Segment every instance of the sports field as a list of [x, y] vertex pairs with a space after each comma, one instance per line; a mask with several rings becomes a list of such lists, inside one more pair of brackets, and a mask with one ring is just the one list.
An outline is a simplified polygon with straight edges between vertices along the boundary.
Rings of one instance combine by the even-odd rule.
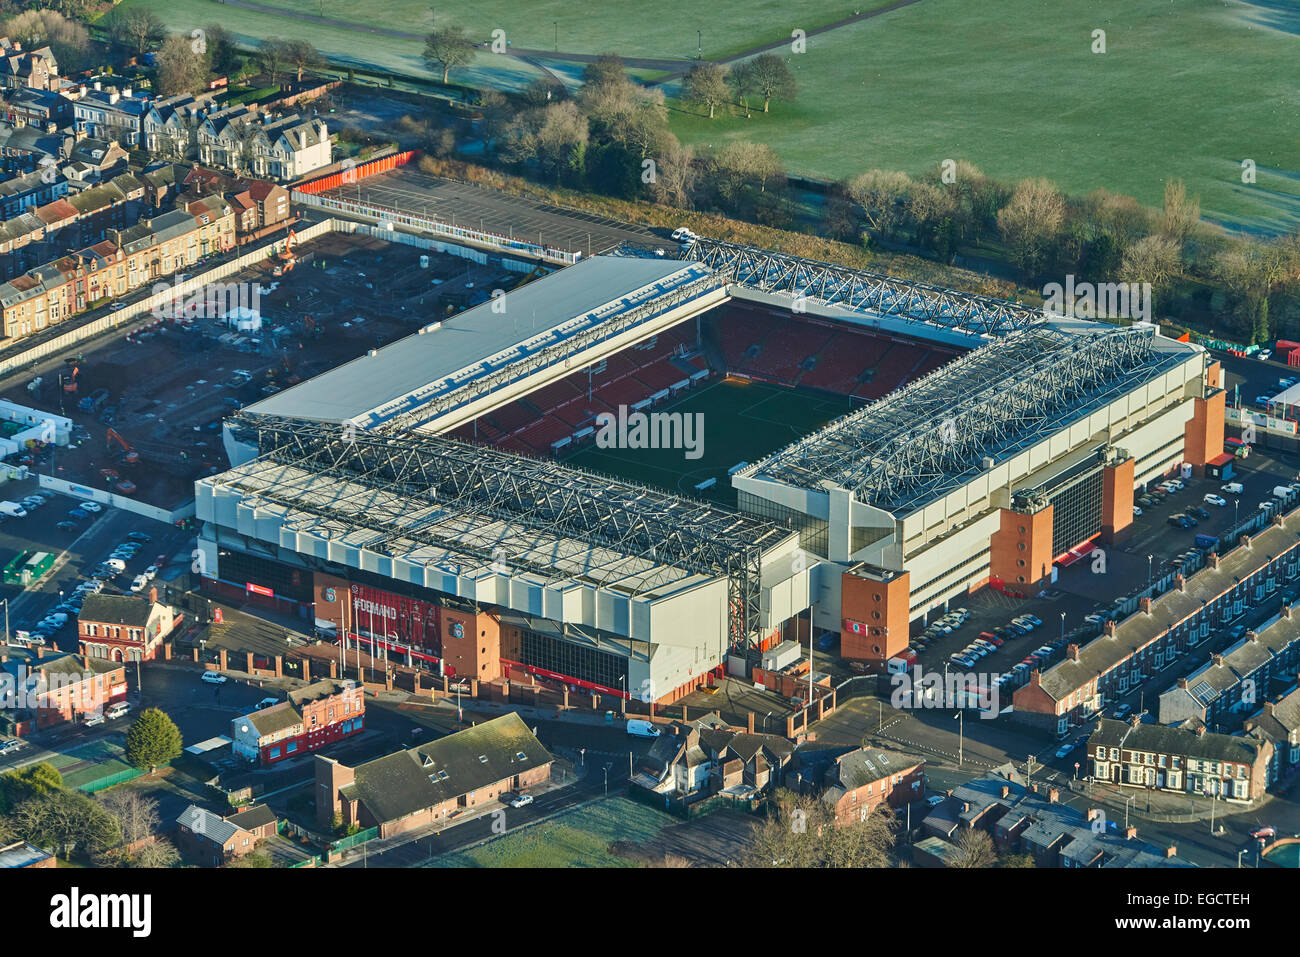
[[64, 786], [69, 789], [75, 789], [84, 784], [100, 780], [121, 772], [131, 770], [131, 766], [126, 762], [123, 748], [111, 739], [101, 739], [55, 755], [47, 760], [63, 774]]
[[609, 846], [617, 841], [649, 842], [662, 830], [675, 823], [675, 819], [665, 813], [622, 797], [615, 797], [559, 814], [547, 821], [502, 836], [477, 847], [436, 858], [431, 867], [518, 867], [522, 868], [597, 867], [634, 867], [636, 862], [610, 853]]
[[[702, 456], [687, 460], [682, 449], [599, 448], [591, 443], [565, 459], [566, 463], [664, 489], [735, 506], [736, 498], [727, 470], [743, 461], [753, 463], [851, 410], [850, 399], [737, 379], [722, 379], [689, 393], [675, 404], [658, 407], [653, 411], [702, 415]], [[711, 489], [697, 492], [693, 486], [712, 477], [718, 481]]]
[[[961, 0], [924, 1], [808, 40], [808, 53], [788, 58], [800, 88], [795, 104], [775, 106], [772, 115], [709, 120], [692, 112], [674, 112], [674, 128], [683, 140], [707, 145], [738, 137], [769, 144], [797, 171], [828, 178], [848, 177], [871, 167], [933, 173], [946, 158], [969, 160], [999, 180], [1045, 175], [1073, 195], [1104, 187], [1159, 206], [1166, 180], [1181, 179], [1202, 199], [1202, 215], [1243, 228], [1271, 232], [1300, 227], [1300, 3], [1205, 0], [1140, 0], [1101, 4], [1091, 0], [1003, 0], [988, 4]], [[1252, 158], [1259, 172], [1255, 185], [1242, 184], [1242, 162]], [[1093, 30], [1105, 30], [1106, 53], [1092, 53]]]

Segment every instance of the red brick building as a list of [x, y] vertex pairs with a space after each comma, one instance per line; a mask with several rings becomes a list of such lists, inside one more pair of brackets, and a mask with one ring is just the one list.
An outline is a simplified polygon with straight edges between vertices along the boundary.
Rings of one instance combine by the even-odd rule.
[[345, 825], [377, 827], [384, 838], [440, 822], [450, 823], [469, 810], [496, 803], [503, 793], [521, 791], [549, 780], [553, 759], [519, 716], [513, 712], [423, 745], [394, 753], [351, 768], [319, 755], [316, 760], [316, 803], [318, 824], [330, 828], [337, 813]]
[[327, 679], [289, 693], [289, 700], [232, 720], [232, 751], [236, 755], [265, 766], [308, 753], [363, 730], [365, 705], [362, 689], [350, 681], [339, 682]]
[[276, 816], [264, 805], [252, 806], [224, 817], [191, 804], [176, 820], [176, 843], [181, 852], [202, 866], [220, 867], [253, 852], [260, 842], [275, 834], [278, 824]]
[[824, 802], [832, 808], [838, 823], [843, 824], [866, 819], [875, 808], [884, 803], [896, 809], [925, 796], [924, 760], [896, 752], [872, 748], [860, 748], [840, 756], [826, 772]]
[[122, 664], [57, 651], [49, 652], [39, 645], [34, 655], [25, 658], [0, 654], [0, 703], [20, 726], [34, 727], [38, 730], [79, 719], [88, 714], [101, 713], [105, 707], [125, 699], [127, 692], [125, 668]]
[[87, 596], [78, 617], [78, 638], [81, 652], [88, 657], [117, 662], [152, 661], [159, 653], [165, 638], [182, 618], [170, 607], [156, 601], [156, 589], [150, 589], [149, 597], [100, 594]]

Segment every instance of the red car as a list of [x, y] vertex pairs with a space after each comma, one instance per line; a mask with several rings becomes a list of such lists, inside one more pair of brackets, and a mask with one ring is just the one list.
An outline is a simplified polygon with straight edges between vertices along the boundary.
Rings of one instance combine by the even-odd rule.
[[1276, 829], [1271, 826], [1261, 826], [1250, 832], [1251, 838], [1259, 840], [1274, 838], [1276, 837]]

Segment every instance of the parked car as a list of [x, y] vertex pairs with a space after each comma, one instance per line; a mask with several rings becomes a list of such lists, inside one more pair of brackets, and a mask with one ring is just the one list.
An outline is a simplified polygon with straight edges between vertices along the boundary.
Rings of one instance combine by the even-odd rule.
[[1219, 495], [1212, 493], [1208, 493], [1203, 497], [1203, 501], [1210, 504], [1221, 507], [1226, 506], [1227, 502], [1225, 498]]
[[105, 715], [101, 712], [91, 712], [84, 715], [81, 722], [87, 727], [94, 727], [105, 723]]
[[56, 528], [62, 531], [70, 531], [75, 530], [79, 527], [74, 521], [62, 521], [56, 524]]
[[130, 711], [130, 705], [125, 702], [119, 702], [109, 707], [105, 712], [105, 718], [112, 720], [122, 717]]
[[138, 593], [148, 586], [150, 580], [145, 576], [141, 574], [135, 577], [130, 584], [129, 589], [132, 593]]
[[1076, 742], [1071, 742], [1062, 745], [1056, 752], [1056, 756], [1058, 759], [1067, 757], [1074, 749], [1076, 745]]
[[1132, 710], [1132, 706], [1126, 703], [1116, 708], [1114, 712], [1114, 716], [1115, 720], [1123, 720], [1131, 714]]
[[102, 511], [102, 506], [96, 502], [90, 501], [82, 501], [79, 507], [88, 512], [95, 513]]
[[0, 744], [0, 756], [11, 754], [21, 750], [26, 746], [26, 742], [19, 739], [11, 739]]
[[215, 672], [204, 672], [200, 680], [203, 682], [211, 684], [223, 684], [227, 682], [227, 677]]
[[1143, 513], [1143, 509], [1139, 506], [1135, 505], [1132, 510], [1132, 514], [1136, 517], [1140, 517]]
[[1194, 516], [1199, 519], [1205, 520], [1210, 518], [1210, 513], [1202, 507], [1198, 506], [1194, 506], [1188, 509], [1188, 514]]
[[534, 802], [534, 798], [532, 795], [520, 794], [509, 802], [510, 806], [513, 808], [522, 808]]
[[1271, 826], [1262, 826], [1256, 828], [1250, 832], [1250, 838], [1258, 840], [1268, 839], [1276, 837], [1276, 829]]
[[74, 508], [67, 513], [70, 518], [78, 521], [83, 520], [89, 517], [90, 513], [79, 508]]
[[927, 807], [934, 808], [942, 804], [948, 798], [944, 795], [930, 795], [926, 800]]
[[148, 543], [152, 541], [152, 537], [145, 533], [137, 531], [132, 531], [125, 536], [126, 538], [139, 543]]

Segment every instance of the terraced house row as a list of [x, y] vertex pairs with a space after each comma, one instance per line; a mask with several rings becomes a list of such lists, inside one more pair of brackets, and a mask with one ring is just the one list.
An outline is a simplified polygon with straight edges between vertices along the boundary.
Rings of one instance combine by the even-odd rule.
[[119, 296], [171, 275], [208, 254], [229, 250], [236, 245], [235, 209], [221, 196], [210, 196], [123, 230], [109, 229], [105, 240], [36, 268], [0, 286], [0, 308], [3, 312], [4, 338], [20, 338], [67, 319], [111, 297]]
[[1300, 510], [1294, 510], [1253, 536], [1243, 536], [1238, 547], [1224, 555], [1210, 554], [1207, 566], [1188, 578], [1177, 576], [1172, 590], [1156, 599], [1142, 598], [1137, 612], [1122, 622], [1107, 621], [1103, 635], [1083, 646], [1069, 644], [1065, 659], [1043, 672], [1032, 672], [1028, 683], [1014, 693], [1013, 719], [1063, 738], [1071, 728], [1085, 724], [1092, 715], [1179, 657], [1189, 653], [1216, 631], [1300, 576]]

